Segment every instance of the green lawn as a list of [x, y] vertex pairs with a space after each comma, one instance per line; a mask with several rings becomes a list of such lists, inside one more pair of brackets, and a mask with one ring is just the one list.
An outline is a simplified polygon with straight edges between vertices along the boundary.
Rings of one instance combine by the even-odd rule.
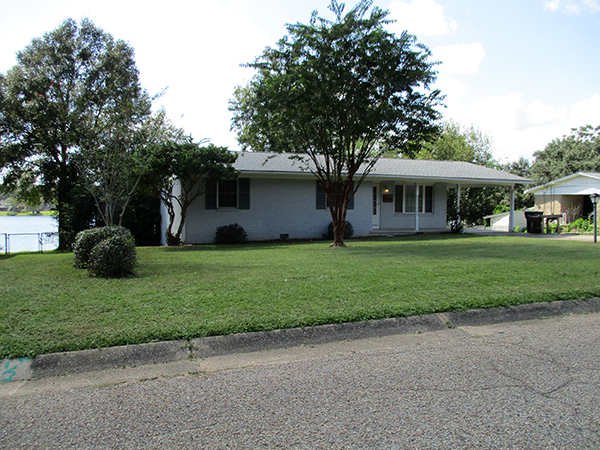
[[28, 356], [43, 353], [273, 329], [533, 302], [585, 298], [600, 295], [600, 246], [587, 242], [550, 240], [521, 237], [477, 237], [444, 235], [348, 241], [349, 248], [329, 248], [325, 242], [305, 243], [250, 244], [240, 246], [205, 246], [174, 248], [138, 248], [139, 265], [136, 277], [110, 280], [89, 278], [86, 271], [72, 268], [73, 255], [57, 253], [0, 256], [0, 358]]

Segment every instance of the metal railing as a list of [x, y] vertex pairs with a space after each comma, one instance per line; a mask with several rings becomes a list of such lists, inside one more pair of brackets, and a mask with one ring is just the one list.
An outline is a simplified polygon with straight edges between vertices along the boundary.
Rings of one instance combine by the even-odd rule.
[[40, 233], [0, 233], [0, 253], [9, 254], [10, 252], [10, 240], [11, 236], [37, 236], [38, 250], [39, 253], [43, 253], [44, 244], [54, 244], [58, 237], [58, 233], [54, 232], [44, 232]]

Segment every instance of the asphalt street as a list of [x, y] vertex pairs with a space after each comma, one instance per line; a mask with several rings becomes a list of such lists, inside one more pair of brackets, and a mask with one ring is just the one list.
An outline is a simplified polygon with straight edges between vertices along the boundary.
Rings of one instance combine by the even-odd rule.
[[8, 383], [0, 385], [0, 448], [172, 449], [177, 448], [235, 449], [280, 448], [303, 449], [497, 449], [600, 448], [600, 313], [479, 326], [468, 326], [416, 334], [398, 335], [205, 358]]

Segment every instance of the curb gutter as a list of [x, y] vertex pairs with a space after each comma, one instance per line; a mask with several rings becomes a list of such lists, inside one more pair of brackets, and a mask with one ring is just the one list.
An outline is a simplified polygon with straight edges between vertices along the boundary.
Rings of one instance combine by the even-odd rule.
[[337, 341], [356, 340], [382, 336], [429, 332], [458, 327], [484, 325], [561, 316], [600, 312], [600, 297], [583, 300], [560, 301], [465, 311], [326, 325], [311, 327], [207, 337], [190, 340], [171, 341], [70, 352], [39, 355], [33, 358], [23, 358], [0, 361], [0, 383], [20, 381], [101, 370], [171, 362], [192, 358], [205, 358], [224, 355], [329, 343]]

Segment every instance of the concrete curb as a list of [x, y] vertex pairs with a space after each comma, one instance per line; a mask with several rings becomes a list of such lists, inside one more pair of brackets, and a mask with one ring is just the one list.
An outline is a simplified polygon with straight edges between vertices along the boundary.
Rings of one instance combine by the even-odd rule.
[[272, 349], [290, 348], [305, 345], [316, 345], [339, 341], [356, 340], [382, 336], [438, 331], [443, 329], [470, 326], [478, 326], [551, 317], [600, 312], [600, 297], [583, 300], [560, 301], [464, 311], [370, 321], [324, 325], [320, 326], [200, 338], [189, 341], [172, 341], [41, 355], [34, 357], [0, 361], [0, 382], [20, 381], [101, 370], [177, 361], [189, 358], [204, 358], [239, 353], [246, 353]]

